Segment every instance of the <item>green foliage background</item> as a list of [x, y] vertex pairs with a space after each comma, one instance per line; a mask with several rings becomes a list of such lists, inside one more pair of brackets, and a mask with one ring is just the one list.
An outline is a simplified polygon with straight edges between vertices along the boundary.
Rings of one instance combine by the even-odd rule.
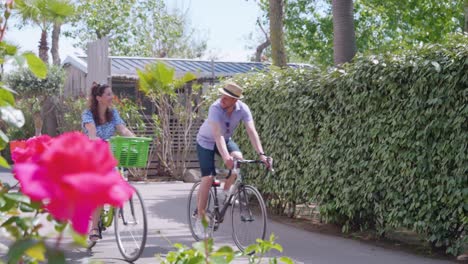
[[[276, 174], [266, 178], [264, 171], [250, 171], [247, 178], [263, 192], [270, 206], [281, 210], [305, 202], [319, 202], [321, 213], [328, 221], [342, 225], [344, 231], [359, 229], [376, 229], [384, 236], [386, 230], [401, 227], [409, 228], [421, 234], [434, 246], [447, 248], [448, 253], [457, 254], [464, 242], [462, 234], [466, 232], [468, 201], [468, 52], [466, 37], [457, 37], [443, 45], [427, 45], [418, 49], [402, 51], [400, 55], [357, 56], [352, 64], [345, 65], [344, 69], [327, 71], [295, 69], [245, 75], [236, 79], [246, 89], [244, 101], [250, 106], [266, 152], [276, 160]], [[256, 156], [244, 131], [235, 136], [247, 158]]]
[[61, 91], [65, 76], [64, 71], [60, 67], [54, 66], [49, 66], [47, 72], [46, 78], [40, 78], [36, 77], [34, 73], [28, 68], [21, 68], [7, 75], [6, 76], [5, 81], [8, 85], [18, 93], [20, 97], [24, 97], [47, 96], [59, 95]]

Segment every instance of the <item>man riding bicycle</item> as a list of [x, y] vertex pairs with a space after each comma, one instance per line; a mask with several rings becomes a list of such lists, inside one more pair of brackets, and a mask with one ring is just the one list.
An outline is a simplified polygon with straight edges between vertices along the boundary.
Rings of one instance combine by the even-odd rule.
[[[231, 138], [235, 129], [241, 121], [243, 121], [252, 146], [254, 147], [260, 158], [268, 167], [269, 165], [268, 160], [263, 151], [262, 145], [254, 124], [254, 121], [250, 109], [244, 102], [239, 100], [243, 98], [242, 94], [243, 90], [240, 86], [233, 82], [226, 82], [224, 87], [219, 89], [222, 96], [210, 106], [207, 118], [202, 125], [197, 135], [197, 152], [202, 176], [200, 187], [198, 194], [197, 213], [197, 220], [196, 225], [197, 233], [204, 229], [200, 221], [205, 215], [205, 209], [207, 205], [209, 191], [216, 173], [215, 166], [215, 153], [221, 156], [227, 169], [232, 169], [234, 163], [234, 159], [243, 159], [242, 154], [237, 144]], [[231, 175], [226, 181], [224, 187], [224, 192], [227, 196], [230, 187], [236, 179], [236, 175]]]

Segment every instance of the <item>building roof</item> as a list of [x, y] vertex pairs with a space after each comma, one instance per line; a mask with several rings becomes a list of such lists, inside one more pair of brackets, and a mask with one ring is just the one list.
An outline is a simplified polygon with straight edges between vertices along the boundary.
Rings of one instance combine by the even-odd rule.
[[[258, 62], [238, 62], [216, 61], [189, 59], [156, 58], [140, 57], [132, 57], [110, 56], [111, 66], [111, 77], [123, 77], [135, 79], [138, 78], [136, 70], [138, 69], [143, 70], [146, 64], [153, 63], [157, 61], [162, 62], [175, 69], [176, 75], [181, 76], [188, 72], [195, 74], [199, 78], [207, 78], [231, 76], [242, 73], [267, 70], [271, 64]], [[64, 65], [71, 64], [87, 74], [87, 64], [85, 56], [73, 57], [75, 56], [68, 56], [63, 62]], [[291, 67], [297, 68], [300, 67], [305, 67], [309, 68], [312, 66], [305, 64], [287, 64]]]

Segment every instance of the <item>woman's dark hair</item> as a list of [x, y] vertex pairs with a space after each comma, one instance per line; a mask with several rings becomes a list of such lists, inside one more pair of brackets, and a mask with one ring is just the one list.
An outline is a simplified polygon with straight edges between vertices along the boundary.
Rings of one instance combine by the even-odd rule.
[[99, 84], [95, 82], [93, 82], [91, 89], [91, 94], [89, 104], [90, 111], [92, 112], [93, 118], [96, 125], [100, 125], [110, 121], [111, 119], [112, 121], [113, 115], [111, 109], [106, 109], [105, 119], [104, 122], [100, 122], [98, 111], [98, 103], [97, 96], [102, 96], [105, 90], [110, 87], [108, 84]]

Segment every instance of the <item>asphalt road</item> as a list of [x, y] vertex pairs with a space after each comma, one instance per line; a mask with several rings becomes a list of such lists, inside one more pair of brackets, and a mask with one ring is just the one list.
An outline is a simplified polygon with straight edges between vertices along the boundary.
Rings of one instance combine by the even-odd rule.
[[[450, 261], [433, 259], [400, 251], [388, 249], [349, 239], [310, 232], [287, 225], [268, 220], [268, 233], [272, 232], [278, 237], [277, 242], [283, 246], [284, 250], [281, 254], [290, 257], [297, 263], [312, 264], [316, 263], [330, 264], [347, 263], [351, 264], [372, 263], [404, 263], [419, 264], [454, 263]], [[155, 255], [163, 256], [174, 249], [173, 243], [181, 243], [189, 246], [194, 242], [189, 230], [186, 219], [186, 206], [188, 194], [192, 184], [179, 182], [163, 182], [161, 183], [138, 183], [134, 184], [144, 197], [149, 221], [148, 232], [148, 239], [142, 257], [134, 263], [160, 263]], [[81, 248], [74, 248], [68, 243], [72, 239], [65, 240], [67, 263], [90, 263], [94, 261], [100, 261], [104, 263], [128, 263], [123, 260], [117, 247], [113, 230], [112, 228], [104, 233], [104, 237], [91, 251]], [[215, 245], [229, 245], [236, 248], [231, 235], [231, 226], [226, 221], [214, 235]], [[14, 182], [7, 173], [0, 173], [0, 180]], [[248, 263], [247, 259], [239, 259], [234, 263]]]

